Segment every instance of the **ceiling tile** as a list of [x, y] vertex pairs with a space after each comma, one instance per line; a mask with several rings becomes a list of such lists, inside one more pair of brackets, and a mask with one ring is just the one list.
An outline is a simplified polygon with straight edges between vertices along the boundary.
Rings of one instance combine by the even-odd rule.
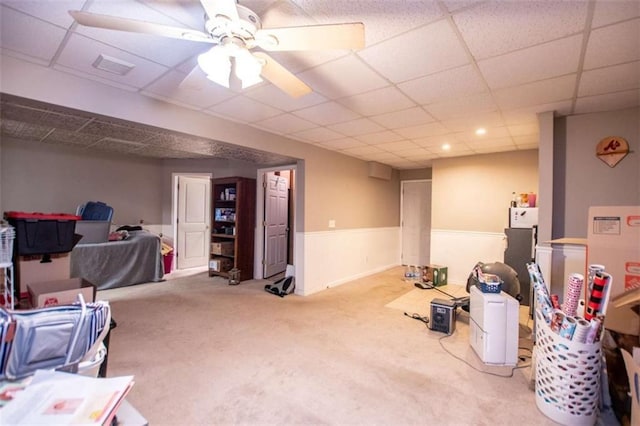
[[0, 120], [0, 131], [3, 136], [8, 137], [12, 137], [20, 139], [39, 141], [48, 135], [53, 129], [50, 127], [40, 126], [32, 124], [28, 124], [23, 122], [6, 119]]
[[441, 157], [448, 157], [465, 156], [474, 154], [475, 151], [472, 150], [463, 143], [449, 143], [449, 150], [441, 150], [436, 153]]
[[459, 97], [444, 101], [438, 102], [423, 106], [426, 110], [439, 120], [449, 120], [466, 116], [470, 116], [474, 114], [487, 113], [498, 110], [492, 98], [488, 93], [483, 93], [466, 97]]
[[639, 60], [640, 58], [640, 17], [633, 20], [614, 25], [593, 30], [589, 38], [585, 55], [584, 64], [584, 69], [588, 70], [595, 68]]
[[474, 57], [478, 60], [487, 58], [574, 34], [584, 30], [588, 3], [584, 1], [572, 1], [550, 0], [548, 1], [490, 1], [476, 7], [454, 14], [453, 18]]
[[326, 148], [336, 150], [342, 150], [350, 148], [366, 146], [364, 143], [353, 138], [339, 138], [341, 139], [336, 139], [324, 142], [320, 142], [319, 145]]
[[456, 135], [450, 133], [431, 137], [414, 139], [413, 142], [417, 145], [431, 150], [432, 151], [436, 150], [440, 150], [443, 144], [461, 144]]
[[370, 118], [374, 121], [389, 129], [407, 127], [429, 123], [436, 120], [421, 107], [413, 107], [405, 110], [389, 113], [379, 115]]
[[502, 88], [572, 73], [578, 66], [583, 36], [578, 35], [513, 52], [477, 62], [479, 67], [489, 86], [493, 89]]
[[[58, 64], [89, 74], [97, 76], [101, 78], [136, 87], [142, 87], [148, 84], [160, 76], [167, 71], [166, 67], [157, 64], [99, 42], [77, 35], [71, 35], [57, 61]], [[101, 53], [134, 65], [136, 66], [126, 75], [120, 75], [98, 69], [92, 66]]]
[[339, 102], [352, 110], [365, 116], [369, 116], [391, 112], [406, 109], [416, 104], [408, 98], [400, 91], [394, 87], [385, 87], [380, 89], [349, 97], [340, 99]]
[[117, 123], [106, 119], [98, 119], [92, 121], [81, 129], [81, 133], [102, 136], [102, 138], [117, 139], [123, 141], [127, 141], [135, 143], [141, 143], [154, 137], [157, 136], [157, 132], [153, 132], [147, 131], [136, 126], [132, 122], [130, 125]]
[[321, 125], [327, 125], [352, 120], [359, 118], [359, 115], [343, 106], [335, 102], [328, 102], [321, 104], [292, 112], [296, 115], [311, 122]]
[[476, 135], [475, 130], [465, 131], [467, 132], [456, 133], [456, 139], [463, 142], [468, 143], [481, 143], [498, 139], [506, 138], [510, 139], [511, 135], [506, 127], [493, 127], [486, 129], [487, 133], [483, 135]]
[[[43, 2], [40, 0], [2, 0], [2, 4], [48, 22], [67, 29], [73, 23], [73, 19], [67, 10], [77, 10], [81, 9], [86, 0], [56, 0], [56, 7], [43, 7]], [[5, 14], [4, 8], [0, 14]]]
[[355, 136], [368, 134], [376, 132], [383, 131], [383, 127], [370, 120], [366, 118], [363, 118], [350, 121], [336, 124], [328, 126], [329, 128], [347, 136]]
[[66, 33], [66, 30], [43, 22], [37, 19], [9, 8], [0, 5], [0, 45], [3, 49], [7, 49], [40, 59], [50, 61], [54, 56]]
[[403, 141], [384, 143], [376, 145], [379, 148], [391, 152], [395, 152], [400, 150], [415, 149], [420, 148], [418, 145], [411, 141], [407, 140], [403, 140]]
[[296, 98], [290, 96], [272, 84], [264, 84], [242, 92], [247, 96], [256, 100], [273, 106], [283, 111], [291, 112], [292, 111], [302, 109], [328, 101], [327, 98], [315, 92]]
[[418, 147], [417, 148], [402, 150], [393, 151], [402, 158], [413, 160], [418, 160], [431, 159], [436, 157], [436, 154], [424, 148]]
[[400, 160], [400, 156], [399, 158], [396, 154], [386, 151], [383, 151], [379, 153], [372, 153], [367, 155], [370, 160], [373, 161], [378, 161], [385, 162], [391, 160]]
[[580, 79], [580, 83], [578, 92], [578, 96], [584, 96], [595, 95], [632, 89], [640, 88], [640, 61], [583, 72]]
[[7, 102], [1, 103], [2, 113], [2, 119], [6, 119], [28, 123], [44, 127], [56, 128], [73, 131], [80, 129], [84, 125], [88, 123], [91, 119], [81, 114], [75, 114], [71, 113], [67, 114], [54, 111], [52, 109], [29, 107]]
[[368, 144], [374, 145], [387, 142], [392, 142], [401, 140], [403, 137], [394, 132], [386, 130], [388, 131], [385, 131], [368, 134], [357, 136], [354, 137], [359, 140]]
[[334, 2], [311, 0], [294, 0], [303, 10], [322, 24], [338, 22], [363, 22], [365, 26], [365, 41], [367, 46], [375, 44], [390, 37], [402, 33], [440, 18], [443, 14], [437, 3], [431, 0], [413, 0], [403, 3], [401, 7], [389, 6], [388, 2], [380, 1], [346, 1]]
[[119, 153], [130, 153], [140, 149], [145, 146], [142, 144], [136, 143], [132, 143], [128, 141], [124, 140], [119, 140], [112, 138], [102, 138], [92, 145], [91, 146], [91, 150], [95, 149]]
[[316, 124], [315, 124], [289, 113], [279, 115], [254, 123], [258, 126], [267, 130], [281, 134], [289, 134], [298, 132], [316, 127]]
[[479, 128], [498, 127], [504, 126], [504, 121], [501, 114], [495, 111], [491, 111], [493, 112], [473, 114], [469, 116], [443, 121], [442, 123], [445, 127], [453, 132], [457, 132], [474, 131]]
[[438, 123], [429, 123], [416, 126], [395, 129], [394, 131], [403, 136], [410, 139], [417, 138], [432, 136], [436, 136], [445, 134], [449, 132], [442, 124]]
[[377, 147], [372, 145], [367, 145], [365, 146], [361, 146], [344, 149], [343, 152], [352, 155], [368, 155], [381, 153], [386, 152]]
[[453, 97], [460, 96], [467, 96], [487, 91], [487, 89], [481, 77], [472, 65], [468, 65], [430, 75], [399, 84], [398, 87], [410, 97], [420, 104], [427, 104]]
[[514, 142], [518, 148], [526, 148], [528, 149], [539, 146], [539, 135], [528, 135], [526, 136], [514, 136], [513, 139]]
[[298, 75], [304, 82], [318, 92], [325, 96], [332, 98], [338, 98], [357, 94], [387, 86], [387, 82], [367, 66], [359, 59], [351, 55], [318, 66], [318, 67], [303, 72]]
[[636, 107], [640, 104], [640, 90], [630, 90], [627, 91], [602, 95], [583, 97], [579, 97], [576, 102], [575, 113], [578, 114], [605, 111], [609, 111], [627, 108]]
[[161, 96], [183, 104], [189, 105], [198, 108], [207, 108], [235, 96], [235, 93], [225, 88], [210, 81], [206, 80], [206, 84], [197, 88], [192, 88], [186, 85], [182, 86], [180, 85], [187, 75], [174, 71], [170, 71], [144, 89], [143, 93]]
[[210, 111], [225, 117], [227, 117], [235, 121], [241, 121], [251, 123], [259, 121], [281, 114], [282, 111], [244, 96], [238, 96], [224, 101], [208, 109]]
[[[207, 51], [211, 46], [207, 43], [195, 42], [154, 35], [105, 29], [78, 25], [76, 29], [77, 33], [112, 46], [119, 49], [170, 67], [175, 66], [190, 57]], [[102, 14], [143, 21], [176, 27], [189, 28], [179, 22], [157, 11], [143, 3], [129, 1], [124, 8], [119, 2], [110, 1], [106, 2], [91, 2], [87, 12]], [[201, 25], [192, 29], [202, 30], [203, 26]]]
[[395, 83], [410, 80], [415, 78], [464, 65], [470, 62], [467, 54], [447, 20], [442, 20], [426, 26], [413, 30], [360, 51], [358, 55], [387, 78]]
[[450, 13], [460, 9], [471, 7], [475, 5], [483, 2], [485, 0], [443, 0], [442, 2]]
[[332, 130], [322, 127], [317, 127], [315, 128], [306, 130], [293, 134], [292, 136], [306, 141], [318, 143], [338, 139], [344, 138], [344, 136]]
[[515, 145], [511, 137], [500, 137], [496, 138], [489, 138], [481, 140], [470, 140], [465, 142], [468, 147], [474, 150], [481, 149], [485, 150], [491, 148], [506, 147], [510, 147], [511, 150], [515, 149]]
[[544, 104], [530, 105], [525, 107], [505, 110], [502, 113], [506, 125], [514, 125], [528, 123], [538, 123], [538, 118], [536, 114], [546, 112], [553, 111], [562, 116], [569, 115], [572, 111], [572, 100], [567, 100], [565, 101], [555, 102]]
[[535, 82], [512, 88], [501, 89], [494, 92], [496, 101], [501, 108], [506, 109], [513, 109], [532, 105], [545, 104], [570, 99], [573, 95], [575, 84], [576, 74]]
[[602, 26], [622, 21], [631, 18], [640, 16], [640, 3], [636, 0], [627, 0], [605, 1], [595, 1], [594, 15], [592, 21], [592, 28], [596, 28]]
[[539, 134], [539, 124], [536, 122], [530, 122], [532, 123], [516, 125], [511, 125], [507, 127], [510, 135], [514, 137], [521, 136], [534, 136], [537, 138]]
[[54, 131], [47, 135], [43, 142], [57, 144], [88, 146], [93, 144], [102, 139], [102, 135], [95, 135], [70, 131], [62, 129], [55, 129]]

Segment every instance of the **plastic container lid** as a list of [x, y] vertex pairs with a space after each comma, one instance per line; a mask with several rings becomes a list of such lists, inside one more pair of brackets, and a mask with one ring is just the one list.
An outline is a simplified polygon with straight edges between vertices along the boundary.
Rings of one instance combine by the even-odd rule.
[[60, 213], [56, 213], [22, 212], [10, 211], [5, 213], [5, 218], [10, 219], [37, 220], [72, 220], [74, 221], [81, 220], [81, 216], [74, 215], [70, 214]]

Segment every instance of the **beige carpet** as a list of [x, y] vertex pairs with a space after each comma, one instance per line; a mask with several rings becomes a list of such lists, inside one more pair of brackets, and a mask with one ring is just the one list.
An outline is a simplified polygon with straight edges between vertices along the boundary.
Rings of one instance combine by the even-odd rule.
[[[306, 297], [292, 295], [281, 299], [262, 290], [266, 281], [247, 281], [238, 286], [228, 286], [224, 279], [207, 277], [206, 272], [162, 282], [99, 292], [99, 298], [110, 300], [117, 328], [112, 331], [108, 367], [108, 376], [134, 374], [136, 383], [128, 399], [153, 425], [269, 424], [454, 425], [550, 425], [555, 424], [538, 411], [525, 374], [518, 370], [508, 379], [476, 371], [485, 369], [468, 344], [468, 316], [461, 314], [451, 337], [430, 330], [421, 322], [403, 315], [404, 306], [428, 315], [427, 292], [401, 280], [402, 268], [390, 270]], [[511, 368], [493, 367], [490, 372], [508, 374]]]

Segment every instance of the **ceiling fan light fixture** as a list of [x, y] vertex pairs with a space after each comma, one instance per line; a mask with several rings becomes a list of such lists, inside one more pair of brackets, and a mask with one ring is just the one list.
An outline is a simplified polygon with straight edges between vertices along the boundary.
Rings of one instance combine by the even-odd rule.
[[260, 76], [263, 64], [259, 59], [255, 57], [246, 49], [240, 49], [235, 56], [235, 74], [242, 82], [242, 87], [245, 88], [255, 85], [263, 81]]
[[223, 52], [221, 52], [219, 46], [215, 46], [207, 52], [198, 56], [198, 64], [205, 73], [208, 79], [229, 89], [229, 77], [231, 69], [231, 63], [227, 55]]

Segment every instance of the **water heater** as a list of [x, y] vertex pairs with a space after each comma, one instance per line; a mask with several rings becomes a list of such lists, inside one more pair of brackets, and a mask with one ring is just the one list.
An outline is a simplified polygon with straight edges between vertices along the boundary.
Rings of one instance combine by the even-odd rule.
[[504, 292], [496, 293], [484, 293], [476, 286], [471, 286], [470, 291], [470, 343], [475, 352], [485, 364], [498, 365], [516, 365], [518, 354], [519, 328], [519, 302], [508, 294]]

